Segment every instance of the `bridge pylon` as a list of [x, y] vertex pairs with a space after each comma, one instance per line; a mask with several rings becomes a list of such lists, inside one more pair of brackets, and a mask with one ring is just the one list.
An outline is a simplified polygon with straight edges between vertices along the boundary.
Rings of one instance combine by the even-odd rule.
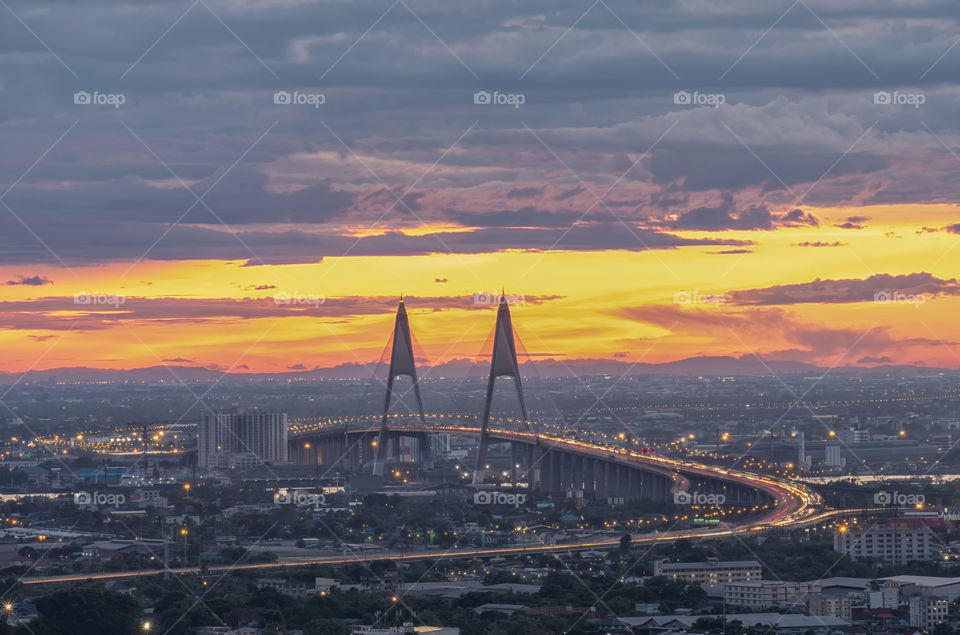
[[[494, 337], [491, 365], [487, 388], [476, 464], [473, 476], [473, 484], [483, 483], [486, 473], [486, 465], [489, 440], [488, 428], [495, 384], [499, 377], [511, 377], [515, 387], [524, 423], [529, 433], [530, 426], [523, 396], [521, 376], [517, 359], [515, 339], [509, 308], [505, 294], [502, 293], [499, 302]], [[527, 469], [531, 472], [528, 476], [528, 486], [533, 488], [532, 476], [533, 460], [533, 451], [528, 453]]]
[[[386, 458], [387, 424], [391, 402], [394, 396], [394, 381], [396, 377], [405, 376], [411, 379], [421, 422], [426, 427], [426, 423], [422, 397], [419, 386], [408, 319], [403, 299], [401, 299], [398, 306], [392, 340], [392, 347], [385, 399], [377, 445], [376, 457], [374, 462], [373, 473], [378, 476], [383, 474]], [[398, 437], [395, 443], [399, 443]]]

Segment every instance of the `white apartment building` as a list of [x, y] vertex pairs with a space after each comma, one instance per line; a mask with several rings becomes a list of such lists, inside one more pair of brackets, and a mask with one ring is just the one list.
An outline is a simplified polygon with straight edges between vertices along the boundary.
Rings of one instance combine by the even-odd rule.
[[315, 586], [307, 583], [279, 578], [263, 578], [257, 581], [257, 589], [271, 588], [282, 594], [303, 599], [311, 596], [315, 594]]
[[845, 460], [841, 455], [841, 447], [838, 445], [829, 445], [825, 447], [825, 462], [827, 467], [834, 468], [841, 468], [845, 466]]
[[767, 581], [757, 580], [748, 582], [736, 582], [724, 584], [724, 603], [729, 607], [740, 607], [754, 609], [759, 609], [778, 606], [788, 606], [804, 600], [800, 596], [821, 593], [820, 584], [810, 583]]
[[[288, 459], [288, 425], [286, 413], [277, 413], [255, 409], [239, 409], [233, 411], [201, 414], [198, 424], [198, 464], [202, 467], [226, 466], [271, 463], [286, 463]], [[247, 457], [247, 460], [240, 460], [235, 457]]]
[[925, 630], [932, 630], [935, 625], [941, 622], [945, 622], [948, 618], [949, 604], [946, 598], [935, 596], [915, 596], [910, 598], [909, 602], [910, 612], [910, 625]]
[[853, 559], [875, 560], [895, 564], [904, 564], [910, 561], [921, 560], [930, 560], [932, 554], [930, 532], [925, 526], [914, 529], [904, 529], [886, 526], [874, 526], [863, 532], [849, 529], [837, 531], [834, 536], [834, 551], [847, 554]]
[[761, 565], [756, 561], [711, 561], [691, 563], [670, 563], [663, 560], [656, 560], [654, 564], [654, 575], [662, 575], [674, 580], [679, 580], [692, 584], [711, 585], [758, 580], [762, 578]]
[[866, 443], [870, 441], [870, 434], [869, 430], [865, 430], [850, 428], [840, 429], [839, 436], [840, 441], [846, 444]]
[[827, 616], [834, 617], [848, 621], [852, 621], [852, 611], [854, 600], [850, 595], [812, 595], [807, 598], [807, 604], [808, 614], [812, 616]]

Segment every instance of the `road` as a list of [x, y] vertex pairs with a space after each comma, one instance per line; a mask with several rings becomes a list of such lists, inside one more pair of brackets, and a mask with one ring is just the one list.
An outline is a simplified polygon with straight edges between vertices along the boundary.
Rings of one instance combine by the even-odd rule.
[[[764, 517], [760, 524], [787, 526], [795, 523], [812, 514], [823, 503], [819, 495], [806, 489], [802, 484], [793, 483], [765, 475], [677, 460], [658, 454], [646, 454], [622, 447], [592, 443], [560, 435], [497, 429], [492, 429], [488, 431], [493, 440], [515, 442], [538, 446], [546, 450], [572, 453], [670, 475], [692, 475], [729, 482], [757, 489], [769, 495], [777, 503], [773, 514]], [[390, 426], [390, 432], [443, 432], [454, 434], [480, 435], [480, 428], [461, 424], [451, 425], [413, 425]], [[306, 438], [311, 434], [334, 427], [319, 425], [315, 426], [290, 426], [290, 438]], [[351, 434], [376, 433], [380, 428], [376, 426], [364, 427], [357, 426], [350, 429]]]
[[[600, 446], [562, 437], [545, 437], [541, 435], [534, 442], [563, 451], [568, 451], [649, 469], [709, 477], [757, 488], [771, 496], [776, 501], [771, 512], [735, 527], [682, 530], [635, 536], [631, 544], [644, 546], [684, 539], [720, 538], [790, 527], [795, 528], [813, 525], [837, 516], [870, 510], [851, 510], [817, 511], [822, 502], [819, 496], [800, 485], [763, 475], [680, 461], [662, 456], [643, 454], [622, 448]], [[405, 561], [442, 559], [446, 560], [589, 550], [619, 546], [620, 536], [553, 545], [538, 544], [518, 546], [411, 551], [386, 551], [310, 557], [289, 557], [273, 563], [243, 564], [211, 566], [205, 569], [209, 575], [234, 571], [322, 565], [340, 565], [384, 560]], [[196, 575], [204, 571], [197, 567], [186, 568], [24, 578], [21, 583], [29, 585], [74, 582], [86, 580], [119, 580], [171, 573], [177, 575]], [[529, 442], [535, 438], [528, 433], [495, 431], [494, 435], [504, 440]], [[467, 433], [472, 432], [459, 426], [450, 428], [450, 432]], [[444, 426], [433, 426], [434, 431]]]
[[[203, 570], [197, 567], [90, 574], [76, 574], [29, 578], [20, 581], [25, 585], [37, 585], [76, 582], [91, 580], [101, 581], [130, 579], [168, 574], [179, 575], [209, 575], [224, 574], [235, 571], [264, 570], [321, 565], [340, 565], [388, 560], [394, 561], [447, 560], [571, 552], [618, 547], [621, 539], [617, 537], [552, 545], [545, 544], [501, 547], [410, 551], [386, 551], [285, 559], [271, 563], [243, 564], [211, 566]], [[655, 534], [633, 536], [632, 546], [647, 546], [684, 539], [724, 538], [744, 534], [760, 533], [773, 529], [772, 525], [760, 521], [739, 527], [727, 529], [684, 530]], [[815, 525], [833, 518], [856, 514], [889, 512], [890, 508], [858, 508], [860, 509], [836, 510], [816, 513], [796, 522], [793, 527], [799, 528]]]

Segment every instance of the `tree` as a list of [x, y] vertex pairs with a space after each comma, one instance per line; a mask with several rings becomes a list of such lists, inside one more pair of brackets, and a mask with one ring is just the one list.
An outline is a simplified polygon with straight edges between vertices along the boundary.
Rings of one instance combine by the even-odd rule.
[[140, 608], [134, 599], [125, 595], [108, 591], [101, 586], [94, 586], [57, 592], [40, 598], [35, 601], [40, 617], [30, 624], [30, 632], [36, 635], [68, 635], [80, 633], [95, 633], [99, 635], [126, 635], [137, 631]]
[[632, 538], [630, 533], [626, 533], [620, 538], [619, 545], [621, 553], [625, 554], [629, 552], [631, 545]]

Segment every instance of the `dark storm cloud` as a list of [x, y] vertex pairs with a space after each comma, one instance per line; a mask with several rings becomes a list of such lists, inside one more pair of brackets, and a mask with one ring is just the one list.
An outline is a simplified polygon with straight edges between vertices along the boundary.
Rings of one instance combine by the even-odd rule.
[[[109, 260], [136, 259], [146, 254], [157, 260], [205, 259], [246, 260], [250, 265], [317, 262], [326, 257], [348, 255], [359, 256], [419, 255], [437, 253], [484, 253], [508, 250], [626, 250], [671, 249], [687, 246], [748, 246], [749, 241], [715, 238], [688, 239], [660, 231], [626, 226], [618, 222], [584, 223], [572, 227], [560, 225], [546, 228], [515, 228], [493, 227], [411, 235], [391, 230], [379, 235], [358, 237], [329, 231], [310, 231], [298, 229], [271, 231], [239, 226], [222, 227], [207, 210], [194, 209], [184, 221], [203, 222], [204, 226], [183, 223], [175, 225], [90, 221], [75, 226], [63, 224], [38, 225], [37, 234], [50, 249], [69, 266]], [[0, 263], [47, 261], [51, 256], [30, 232], [12, 218], [0, 215]]]
[[838, 356], [846, 363], [867, 357], [879, 357], [886, 352], [916, 346], [943, 345], [942, 341], [932, 338], [897, 338], [885, 327], [839, 328], [828, 325], [800, 321], [796, 316], [779, 308], [761, 307], [720, 307], [713, 309], [692, 308], [675, 305], [648, 305], [621, 308], [616, 315], [646, 324], [651, 324], [675, 333], [683, 333], [702, 337], [706, 335], [743, 342], [761, 341], [775, 341], [780, 337], [793, 348], [765, 353], [764, 358], [798, 361], [814, 361], [825, 356]]
[[568, 227], [584, 216], [583, 212], [559, 210], [554, 212], [530, 207], [525, 207], [512, 211], [465, 212], [451, 210], [446, 213], [450, 218], [465, 226], [480, 227], [534, 227], [545, 228]]
[[[716, 12], [670, 0], [649, 4], [613, 0], [589, 8], [574, 0], [515, 2], [500, 0], [465, 6], [421, 2], [386, 6], [378, 0], [334, 4], [294, 0], [186, 3], [151, 0], [131, 5], [111, 0], [43, 5], [12, 0], [9, 9], [24, 20], [0, 20], [0, 54], [4, 58], [0, 143], [17, 150], [0, 155], [0, 195], [49, 248], [0, 208], [0, 262], [93, 262], [137, 258], [159, 239], [149, 258], [209, 257], [271, 262], [308, 262], [343, 253], [356, 240], [331, 224], [394, 229], [453, 218], [481, 231], [411, 238], [396, 231], [360, 240], [355, 253], [424, 253], [454, 250], [545, 249], [610, 186], [616, 186], [604, 202], [632, 226], [646, 218], [676, 218], [661, 229], [761, 230], [817, 224], [796, 206], [957, 200], [960, 166], [926, 130], [927, 125], [952, 145], [955, 123], [958, 14], [950, 0], [833, 2], [813, 0], [790, 7], [734, 0]], [[630, 230], [601, 215], [602, 222], [575, 228], [557, 248], [610, 249], [670, 248], [688, 244], [652, 230]], [[873, 90], [912, 86], [929, 96], [922, 112], [873, 104]], [[724, 93], [727, 104], [720, 109], [676, 105], [672, 94], [680, 89]], [[519, 109], [472, 103], [478, 89], [525, 93], [527, 103]], [[124, 93], [122, 108], [75, 105], [72, 96], [79, 90]], [[322, 108], [272, 103], [277, 90], [325, 93]], [[203, 198], [209, 210], [184, 189], [172, 172]]]
[[838, 227], [844, 229], [863, 229], [865, 225], [863, 224], [870, 219], [864, 216], [849, 216], [841, 223], [835, 225]]
[[21, 276], [14, 280], [7, 280], [4, 284], [8, 286], [43, 286], [54, 282], [45, 276], [39, 275], [34, 276]]
[[960, 295], [960, 283], [955, 279], [942, 279], [925, 272], [919, 272], [903, 275], [876, 274], [864, 279], [816, 280], [805, 283], [773, 286], [768, 288], [730, 291], [727, 295], [727, 300], [735, 304], [748, 305], [783, 305], [807, 303], [838, 303], [875, 302], [895, 293], [916, 296], [927, 296], [931, 299], [938, 295]]
[[[119, 321], [158, 322], [230, 322], [241, 320], [303, 316], [318, 318], [350, 318], [359, 316], [389, 314], [396, 311], [396, 297], [347, 297], [325, 298], [323, 302], [311, 303], [290, 302], [286, 299], [294, 294], [278, 295], [264, 298], [162, 298], [125, 297], [117, 304], [77, 304], [74, 297], [47, 297], [34, 300], [0, 302], [0, 329], [29, 330], [99, 330], [114, 327]], [[438, 296], [432, 297], [406, 296], [404, 300], [409, 310], [421, 309], [438, 310], [485, 310], [490, 307], [475, 303], [473, 296]], [[563, 296], [549, 295], [524, 295], [525, 303], [538, 305], [557, 300]], [[63, 311], [69, 311], [71, 315], [64, 317]]]
[[354, 203], [354, 195], [333, 189], [329, 182], [321, 182], [287, 193], [272, 193], [267, 188], [267, 176], [239, 166], [224, 176], [213, 174], [186, 186], [204, 200], [201, 204], [189, 191], [168, 173], [166, 177], [175, 181], [170, 187], [160, 188], [148, 185], [127, 175], [126, 166], [118, 166], [115, 180], [76, 190], [43, 190], [19, 188], [12, 191], [6, 202], [15, 210], [33, 210], [29, 217], [42, 223], [56, 219], [69, 219], [79, 214], [92, 221], [172, 222], [185, 213], [184, 223], [219, 223], [216, 217], [230, 225], [257, 223], [322, 223], [350, 210]]
[[587, 190], [583, 185], [578, 185], [578, 186], [565, 190], [556, 196], [554, 200], [561, 201], [576, 196]]
[[507, 194], [507, 199], [529, 198], [533, 198], [541, 196], [546, 188], [540, 187], [530, 186], [532, 187], [523, 187], [511, 189]]
[[818, 226], [819, 222], [816, 217], [799, 209], [795, 209], [785, 213], [773, 213], [764, 205], [749, 205], [744, 209], [738, 210], [732, 194], [724, 191], [720, 204], [716, 206], [696, 208], [681, 214], [675, 220], [665, 223], [671, 228], [681, 230], [721, 231], [726, 230], [772, 230], [779, 226], [791, 227], [802, 226]]
[[[765, 148], [761, 146], [745, 148], [731, 136], [730, 140], [735, 144], [730, 147], [715, 147], [705, 146], [657, 152], [650, 163], [655, 183], [666, 183], [682, 180], [685, 190], [703, 191], [727, 188], [737, 189], [752, 186], [760, 186], [768, 190], [782, 190], [818, 180], [838, 158], [834, 152], [801, 153], [781, 148]], [[847, 175], [868, 173], [884, 169], [891, 161], [885, 157], [852, 152], [829, 171], [835, 177]]]

